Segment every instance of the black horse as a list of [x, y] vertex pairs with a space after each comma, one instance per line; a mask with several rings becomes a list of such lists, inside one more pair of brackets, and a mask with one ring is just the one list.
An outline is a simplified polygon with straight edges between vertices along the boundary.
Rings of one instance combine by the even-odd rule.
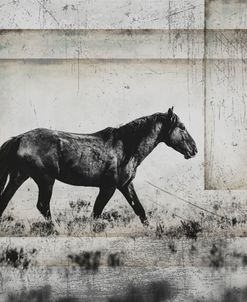
[[35, 181], [39, 189], [37, 208], [46, 219], [51, 220], [50, 203], [53, 186], [56, 179], [71, 185], [99, 187], [99, 193], [96, 199], [93, 210], [93, 218], [99, 218], [105, 206], [117, 188], [123, 194], [144, 225], [148, 223], [145, 212], [137, 196], [132, 182], [135, 177], [137, 168], [147, 155], [162, 141], [184, 155], [186, 159], [193, 157], [197, 152], [196, 144], [177, 115], [173, 111], [173, 107], [166, 113], [158, 113], [137, 119], [118, 128], [108, 128], [92, 134], [79, 134], [43, 129], [36, 129], [14, 137], [3, 144], [0, 150], [0, 217], [17, 189], [30, 177]]

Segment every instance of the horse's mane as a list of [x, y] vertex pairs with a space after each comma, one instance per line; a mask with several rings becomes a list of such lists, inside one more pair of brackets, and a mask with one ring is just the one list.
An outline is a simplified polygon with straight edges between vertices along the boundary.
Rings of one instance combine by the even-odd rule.
[[155, 124], [160, 120], [165, 119], [166, 115], [165, 113], [155, 113], [155, 114], [143, 117], [136, 119], [117, 128], [112, 127], [108, 127], [93, 134], [102, 137], [106, 141], [112, 139], [113, 143], [119, 140], [121, 140], [123, 144], [124, 152], [123, 160], [122, 164], [126, 164], [136, 152], [138, 147], [140, 143], [143, 139], [148, 134], [150, 130], [153, 126]]
[[124, 147], [124, 157], [123, 164], [127, 163], [134, 154], [136, 153], [138, 146], [144, 137], [148, 134], [150, 130], [153, 126], [158, 120], [161, 120], [161, 116], [165, 115], [161, 113], [157, 113], [152, 115], [139, 118], [124, 125], [119, 127], [117, 130], [118, 130], [118, 138], [122, 140]]
[[104, 140], [108, 140], [112, 135], [112, 134], [116, 134], [115, 133], [117, 129], [117, 128], [112, 127], [108, 127], [104, 129], [94, 133], [96, 135], [101, 136]]

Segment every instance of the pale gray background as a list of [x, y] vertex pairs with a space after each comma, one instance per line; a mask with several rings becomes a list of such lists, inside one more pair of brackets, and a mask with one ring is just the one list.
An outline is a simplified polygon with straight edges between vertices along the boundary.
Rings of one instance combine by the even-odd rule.
[[[209, 214], [182, 202], [176, 197], [165, 194], [147, 184], [147, 180], [185, 199], [214, 212], [229, 217], [246, 217], [246, 191], [225, 189], [246, 188], [245, 165], [246, 158], [245, 121], [245, 66], [246, 2], [237, 0], [233, 1], [224, 0], [210, 1], [195, 0], [177, 1], [156, 0], [148, 1], [139, 0], [49, 1], [34, 0], [12, 1], [3, 0], [0, 4], [0, 28], [5, 29], [0, 36], [0, 122], [0, 143], [13, 136], [36, 127], [44, 127], [76, 132], [93, 132], [108, 126], [117, 126], [141, 116], [167, 110], [171, 105], [184, 122], [197, 143], [199, 152], [196, 158], [188, 161], [173, 150], [161, 145], [144, 161], [138, 171], [135, 183], [140, 199], [147, 211], [157, 208], [151, 222], [150, 230], [144, 229], [137, 217], [126, 227], [115, 226], [98, 234], [80, 231], [75, 233], [76, 224], [72, 225], [72, 235], [81, 237], [68, 237], [66, 230], [58, 227], [59, 236], [44, 238], [1, 238], [1, 252], [10, 247], [38, 250], [33, 267], [24, 272], [8, 266], [1, 266], [0, 301], [10, 292], [32, 289], [49, 284], [52, 288], [52, 299], [72, 294], [76, 297], [83, 297], [98, 301], [118, 293], [126, 292], [128, 284], [147, 284], [151, 281], [169, 280], [179, 292], [174, 301], [192, 301], [196, 298], [206, 297], [206, 302], [220, 297], [226, 288], [235, 287], [240, 291], [246, 284], [246, 269], [239, 258], [233, 257], [234, 253], [243, 255], [246, 251], [246, 239], [233, 236], [246, 236], [246, 225], [244, 221], [233, 228], [229, 222]], [[32, 181], [28, 181], [17, 193], [4, 214], [12, 214], [14, 221], [5, 223], [7, 237], [9, 226], [17, 222], [29, 226], [43, 219], [36, 209], [37, 189]], [[81, 198], [92, 203], [97, 193], [97, 189], [69, 186], [56, 182], [51, 208], [55, 219], [60, 211], [71, 221], [69, 202]], [[203, 232], [197, 241], [165, 237], [157, 240], [155, 233], [158, 223], [163, 223], [166, 230], [171, 231], [171, 226], [180, 227], [180, 218], [171, 216], [174, 212], [184, 218], [202, 221]], [[97, 250], [102, 252], [102, 265], [97, 273], [72, 270], [67, 254]], [[125, 252], [124, 266], [114, 270], [107, 266], [107, 255], [111, 252]], [[211, 249], [214, 245], [218, 247], [219, 255], [223, 257], [224, 267], [216, 271], [209, 269]], [[124, 208], [130, 217], [129, 206], [117, 192], [105, 210]], [[178, 251], [171, 251], [173, 245]]]
[[[175, 201], [171, 196], [164, 197], [145, 182], [147, 180], [187, 197], [192, 196], [194, 191], [203, 192], [203, 151], [204, 145], [203, 120], [204, 116], [203, 105], [203, 35], [204, 5], [203, 1], [155, 1], [152, 5], [148, 2], [132, 1], [111, 2], [113, 14], [104, 14], [102, 10], [108, 9], [102, 2], [77, 1], [75, 10], [72, 2], [68, 4], [54, 1], [46, 2], [40, 8], [39, 18], [35, 18], [35, 14], [30, 14], [30, 18], [26, 16], [30, 11], [35, 10], [24, 1], [20, 3], [2, 5], [1, 11], [5, 19], [14, 5], [19, 14], [0, 22], [10, 29], [29, 28], [25, 31], [2, 31], [0, 52], [1, 64], [0, 72], [1, 110], [1, 120], [4, 125], [0, 130], [1, 143], [10, 137], [37, 127], [43, 127], [81, 133], [93, 132], [108, 126], [118, 126], [139, 117], [157, 112], [166, 112], [172, 105], [185, 124], [198, 145], [199, 153], [195, 159], [186, 162], [182, 155], [162, 144], [146, 159], [139, 169], [135, 182], [137, 191], [146, 210], [150, 210], [153, 206], [151, 202], [156, 194], [156, 202], [166, 206], [165, 201]], [[37, 189], [31, 180], [21, 187], [12, 200], [6, 211], [19, 218], [26, 217], [36, 219], [38, 212], [34, 207], [36, 203]], [[53, 210], [69, 206], [67, 201], [81, 198], [93, 202], [98, 190], [93, 188], [75, 188], [56, 182], [52, 203]], [[119, 201], [129, 207], [120, 194], [116, 193], [108, 205], [114, 207], [114, 201]], [[40, 31], [30, 29], [51, 29], [59, 27], [59, 31], [50, 30]], [[73, 15], [80, 16], [77, 23], [73, 23]], [[63, 30], [76, 27], [78, 31], [67, 31]]]

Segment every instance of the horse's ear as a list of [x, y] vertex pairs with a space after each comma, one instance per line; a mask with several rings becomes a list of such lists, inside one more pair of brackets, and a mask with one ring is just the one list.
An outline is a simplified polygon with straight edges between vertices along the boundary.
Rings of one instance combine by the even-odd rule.
[[173, 116], [173, 111], [174, 107], [172, 105], [172, 108], [169, 108], [168, 111], [168, 116], [171, 117]]

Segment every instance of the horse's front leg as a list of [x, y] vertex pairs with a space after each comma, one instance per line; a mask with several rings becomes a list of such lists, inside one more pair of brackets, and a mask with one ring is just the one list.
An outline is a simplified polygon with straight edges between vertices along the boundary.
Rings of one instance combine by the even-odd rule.
[[133, 184], [132, 182], [127, 185], [123, 187], [118, 188], [124, 196], [130, 205], [133, 209], [136, 215], [139, 216], [140, 219], [143, 224], [143, 225], [148, 226], [149, 224], [145, 211], [139, 200], [134, 188]]
[[99, 193], [97, 197], [93, 208], [93, 212], [92, 214], [93, 218], [99, 218], [101, 215], [103, 210], [107, 203], [113, 195], [116, 189], [116, 187], [101, 187]]

